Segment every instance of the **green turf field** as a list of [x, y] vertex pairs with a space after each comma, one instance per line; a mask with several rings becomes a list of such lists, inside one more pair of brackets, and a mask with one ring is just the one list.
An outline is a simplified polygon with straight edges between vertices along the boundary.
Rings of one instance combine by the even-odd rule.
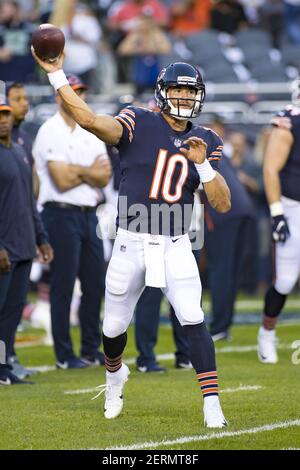
[[[105, 382], [104, 367], [77, 371], [51, 371], [34, 375], [35, 385], [0, 387], [0, 449], [99, 449], [123, 447], [127, 448], [164, 449], [280, 449], [300, 448], [300, 365], [293, 365], [291, 343], [300, 339], [300, 323], [290, 324], [281, 324], [278, 329], [280, 362], [274, 366], [259, 364], [255, 350], [257, 330], [257, 325], [237, 326], [232, 329], [233, 338], [231, 342], [217, 342], [217, 358], [222, 392], [221, 397], [224, 413], [230, 424], [226, 430], [206, 430], [203, 425], [202, 400], [192, 371], [175, 370], [172, 358], [160, 360], [169, 370], [164, 374], [143, 374], [136, 372], [134, 364], [130, 365], [132, 373], [125, 389], [125, 403], [123, 413], [117, 420], [107, 421], [102, 415], [103, 395], [95, 401], [90, 401], [96, 392], [92, 390], [86, 393], [66, 394], [93, 388]], [[28, 366], [54, 365], [52, 348], [43, 346], [18, 348], [20, 361]], [[168, 325], [163, 325], [160, 330], [159, 343], [155, 352], [161, 356], [174, 352], [171, 331]], [[131, 359], [135, 357], [131, 327], [125, 358]], [[36, 334], [36, 329], [23, 332], [20, 336]], [[74, 338], [78, 344], [78, 331], [74, 329]]]

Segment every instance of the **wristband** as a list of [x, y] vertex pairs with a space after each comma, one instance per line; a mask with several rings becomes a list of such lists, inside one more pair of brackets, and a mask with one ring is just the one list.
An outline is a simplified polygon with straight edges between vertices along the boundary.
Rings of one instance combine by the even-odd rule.
[[69, 85], [68, 79], [67, 78], [63, 70], [61, 69], [58, 70], [54, 72], [48, 73], [48, 78], [50, 82], [50, 83], [54, 88], [56, 91], [60, 88], [65, 85]]
[[200, 164], [195, 164], [195, 165], [201, 181], [203, 183], [209, 182], [215, 178], [216, 174], [216, 172], [212, 167], [207, 159], [202, 163]]
[[272, 217], [277, 217], [275, 216], [283, 215], [284, 213], [282, 204], [279, 200], [278, 202], [275, 202], [269, 205], [270, 212]]

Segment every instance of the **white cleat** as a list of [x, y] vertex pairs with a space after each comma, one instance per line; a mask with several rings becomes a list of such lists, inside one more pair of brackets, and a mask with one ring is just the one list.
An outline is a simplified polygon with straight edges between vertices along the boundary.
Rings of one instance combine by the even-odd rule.
[[278, 357], [276, 349], [276, 337], [275, 330], [266, 330], [262, 325], [259, 330], [258, 339], [258, 358], [262, 363], [275, 364], [278, 362]]
[[100, 391], [92, 400], [97, 399], [101, 394], [105, 392], [104, 414], [105, 418], [109, 419], [113, 419], [117, 417], [121, 412], [123, 408], [123, 391], [124, 385], [128, 378], [130, 371], [128, 367], [123, 363], [121, 369], [114, 374], [106, 372], [106, 384], [101, 385], [96, 388]]
[[121, 368], [116, 374], [118, 375], [111, 374], [107, 374], [106, 389], [105, 394], [104, 415], [106, 419], [113, 419], [120, 415], [123, 408], [123, 391], [124, 385], [127, 380], [130, 373], [129, 368], [123, 363]]
[[116, 377], [107, 376], [107, 388], [105, 394], [104, 414], [105, 418], [109, 419], [113, 419], [120, 415], [123, 408], [123, 391], [124, 385], [127, 380], [130, 373], [129, 368], [123, 363], [121, 368], [118, 372], [118, 376]]
[[228, 424], [223, 414], [219, 400], [218, 396], [212, 396], [204, 398], [204, 409], [203, 407], [204, 415], [204, 425], [208, 428], [222, 428], [228, 426]]

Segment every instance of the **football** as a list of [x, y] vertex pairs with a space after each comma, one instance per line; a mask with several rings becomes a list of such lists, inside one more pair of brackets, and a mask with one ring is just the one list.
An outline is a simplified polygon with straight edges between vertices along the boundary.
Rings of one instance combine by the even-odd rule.
[[54, 61], [63, 51], [65, 44], [65, 38], [63, 33], [60, 29], [53, 25], [45, 23], [40, 25], [37, 30], [33, 32], [32, 39], [32, 45], [37, 56], [41, 59], [50, 61]]

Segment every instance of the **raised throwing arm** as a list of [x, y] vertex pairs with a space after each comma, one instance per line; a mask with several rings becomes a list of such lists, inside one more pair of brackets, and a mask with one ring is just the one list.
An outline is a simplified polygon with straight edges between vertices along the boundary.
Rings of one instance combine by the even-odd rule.
[[63, 62], [64, 56], [62, 53], [55, 62], [50, 63], [44, 60], [41, 60], [35, 53], [32, 46], [31, 51], [36, 61], [40, 66], [48, 75], [50, 82], [59, 94], [65, 107], [73, 118], [81, 127], [94, 134], [101, 140], [110, 145], [117, 145], [123, 133], [123, 127], [114, 117], [106, 115], [96, 115], [93, 111], [73, 90], [69, 85], [63, 70]]

